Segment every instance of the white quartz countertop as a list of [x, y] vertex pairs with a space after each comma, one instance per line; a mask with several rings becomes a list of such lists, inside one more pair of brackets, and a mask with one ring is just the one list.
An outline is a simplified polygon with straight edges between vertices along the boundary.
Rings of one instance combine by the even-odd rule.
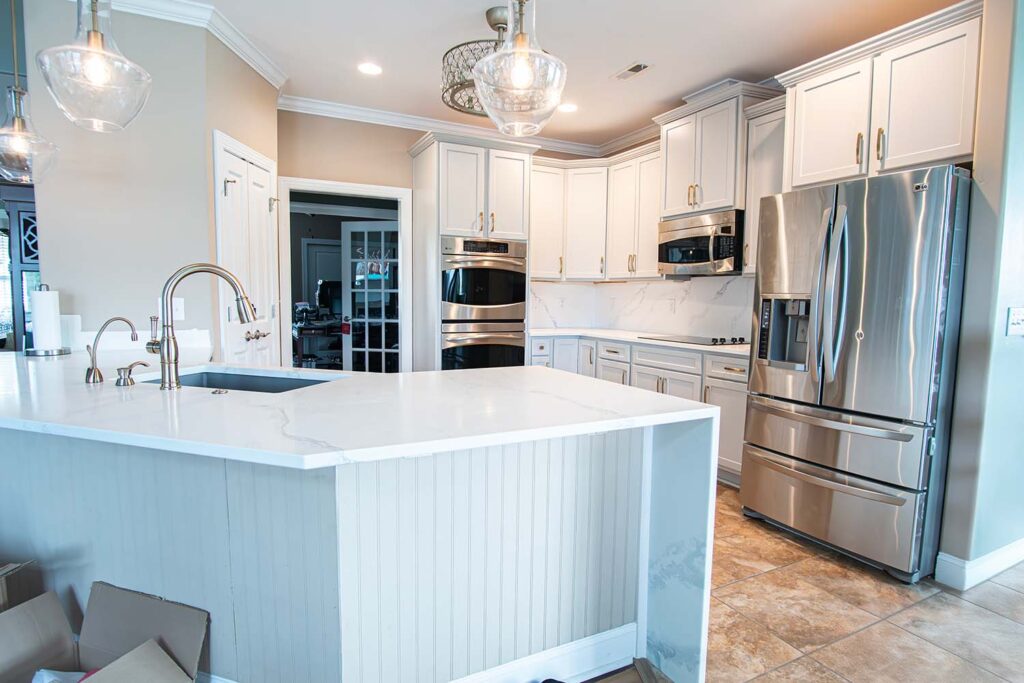
[[748, 358], [750, 354], [750, 344], [722, 345], [703, 345], [664, 341], [649, 339], [642, 337], [664, 337], [673, 335], [662, 333], [595, 328], [531, 328], [529, 333], [531, 337], [583, 337], [619, 341], [636, 344], [640, 344], [690, 350], [719, 355]]
[[116, 362], [108, 358], [100, 364], [108, 381], [90, 386], [83, 382], [88, 359], [83, 352], [60, 358], [27, 358], [20, 354], [0, 353], [0, 427], [264, 464], [307, 469], [509, 443], [648, 426], [715, 417], [717, 407], [542, 367], [525, 367], [394, 374], [390, 375], [294, 369], [260, 369], [221, 365], [182, 367], [182, 374], [203, 369], [334, 380], [276, 395], [234, 390], [219, 395], [206, 388], [184, 387], [178, 391], [161, 391], [158, 385], [142, 383], [154, 375], [137, 373], [135, 387], [117, 387], [114, 383]]

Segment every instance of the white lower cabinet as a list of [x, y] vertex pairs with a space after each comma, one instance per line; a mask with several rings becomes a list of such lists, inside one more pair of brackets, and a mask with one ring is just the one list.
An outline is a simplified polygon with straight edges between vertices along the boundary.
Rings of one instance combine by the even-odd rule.
[[596, 377], [604, 380], [613, 382], [624, 385], [629, 385], [630, 381], [630, 364], [627, 362], [609, 360], [599, 357], [596, 362]]
[[655, 368], [634, 365], [632, 369], [632, 386], [682, 398], [699, 401], [701, 390], [701, 376]]
[[720, 407], [719, 468], [736, 474], [740, 474], [745, 423], [746, 401], [746, 384], [707, 377], [704, 382], [703, 402]]
[[566, 371], [576, 373], [578, 368], [578, 340], [575, 338], [554, 339], [554, 351], [551, 366], [557, 369]]
[[595, 340], [585, 339], [581, 339], [578, 345], [578, 373], [585, 376], [592, 377], [596, 377], [597, 344]]
[[552, 367], [551, 356], [531, 356], [530, 363], [531, 366], [537, 366]]

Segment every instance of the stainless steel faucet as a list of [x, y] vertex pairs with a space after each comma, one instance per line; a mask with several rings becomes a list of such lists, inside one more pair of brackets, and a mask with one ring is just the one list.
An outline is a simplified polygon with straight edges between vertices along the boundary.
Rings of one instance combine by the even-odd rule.
[[92, 345], [87, 345], [86, 349], [90, 355], [90, 365], [86, 373], [85, 382], [90, 384], [95, 383], [101, 383], [105, 380], [100, 370], [97, 366], [97, 354], [98, 344], [102, 334], [111, 323], [117, 321], [121, 321], [127, 324], [131, 330], [131, 337], [132, 341], [138, 341], [138, 335], [134, 324], [128, 319], [124, 317], [116, 316], [105, 321], [97, 332]]
[[163, 328], [161, 336], [157, 339], [157, 322], [151, 318], [153, 339], [145, 346], [150, 353], [159, 353], [161, 366], [161, 381], [160, 388], [164, 390], [176, 390], [181, 388], [178, 362], [179, 358], [173, 323], [173, 297], [176, 287], [184, 278], [196, 273], [207, 273], [219, 276], [231, 286], [236, 296], [236, 306], [240, 322], [246, 323], [251, 322], [256, 318], [255, 310], [237, 277], [222, 267], [207, 263], [195, 263], [183, 267], [170, 276], [162, 289], [160, 316]]

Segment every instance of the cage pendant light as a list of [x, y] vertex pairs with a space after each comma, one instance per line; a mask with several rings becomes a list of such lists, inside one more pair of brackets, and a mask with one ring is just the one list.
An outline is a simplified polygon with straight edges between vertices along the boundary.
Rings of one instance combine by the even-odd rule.
[[560, 102], [566, 79], [566, 66], [559, 58], [543, 51], [537, 42], [535, 30], [535, 12], [536, 0], [509, 0], [509, 13], [512, 24], [500, 49], [478, 61], [474, 67], [473, 74], [479, 100], [487, 114], [503, 134], [518, 137], [536, 135], [551, 117]]
[[66, 117], [77, 125], [92, 131], [107, 132], [121, 130], [130, 124], [141, 111], [149, 95], [152, 79], [148, 72], [124, 56], [115, 43], [111, 31], [111, 5], [109, 0], [78, 0], [78, 29], [74, 43], [45, 49], [38, 53], [37, 61], [50, 93]]
[[10, 0], [14, 85], [7, 88], [7, 99], [8, 117], [5, 125], [0, 131], [0, 178], [8, 182], [31, 184], [38, 181], [52, 164], [57, 150], [54, 144], [35, 133], [28, 112], [28, 94], [20, 85], [20, 66], [17, 39], [16, 0]]

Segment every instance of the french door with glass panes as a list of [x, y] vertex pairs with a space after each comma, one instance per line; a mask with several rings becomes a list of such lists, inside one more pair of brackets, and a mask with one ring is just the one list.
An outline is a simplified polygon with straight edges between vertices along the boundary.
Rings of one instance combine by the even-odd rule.
[[398, 256], [399, 234], [397, 221], [342, 221], [342, 245], [345, 319], [351, 323], [351, 334], [344, 336], [344, 353], [346, 369], [357, 371], [384, 372], [400, 372], [400, 359], [399, 330], [402, 323], [399, 318], [399, 265]]

